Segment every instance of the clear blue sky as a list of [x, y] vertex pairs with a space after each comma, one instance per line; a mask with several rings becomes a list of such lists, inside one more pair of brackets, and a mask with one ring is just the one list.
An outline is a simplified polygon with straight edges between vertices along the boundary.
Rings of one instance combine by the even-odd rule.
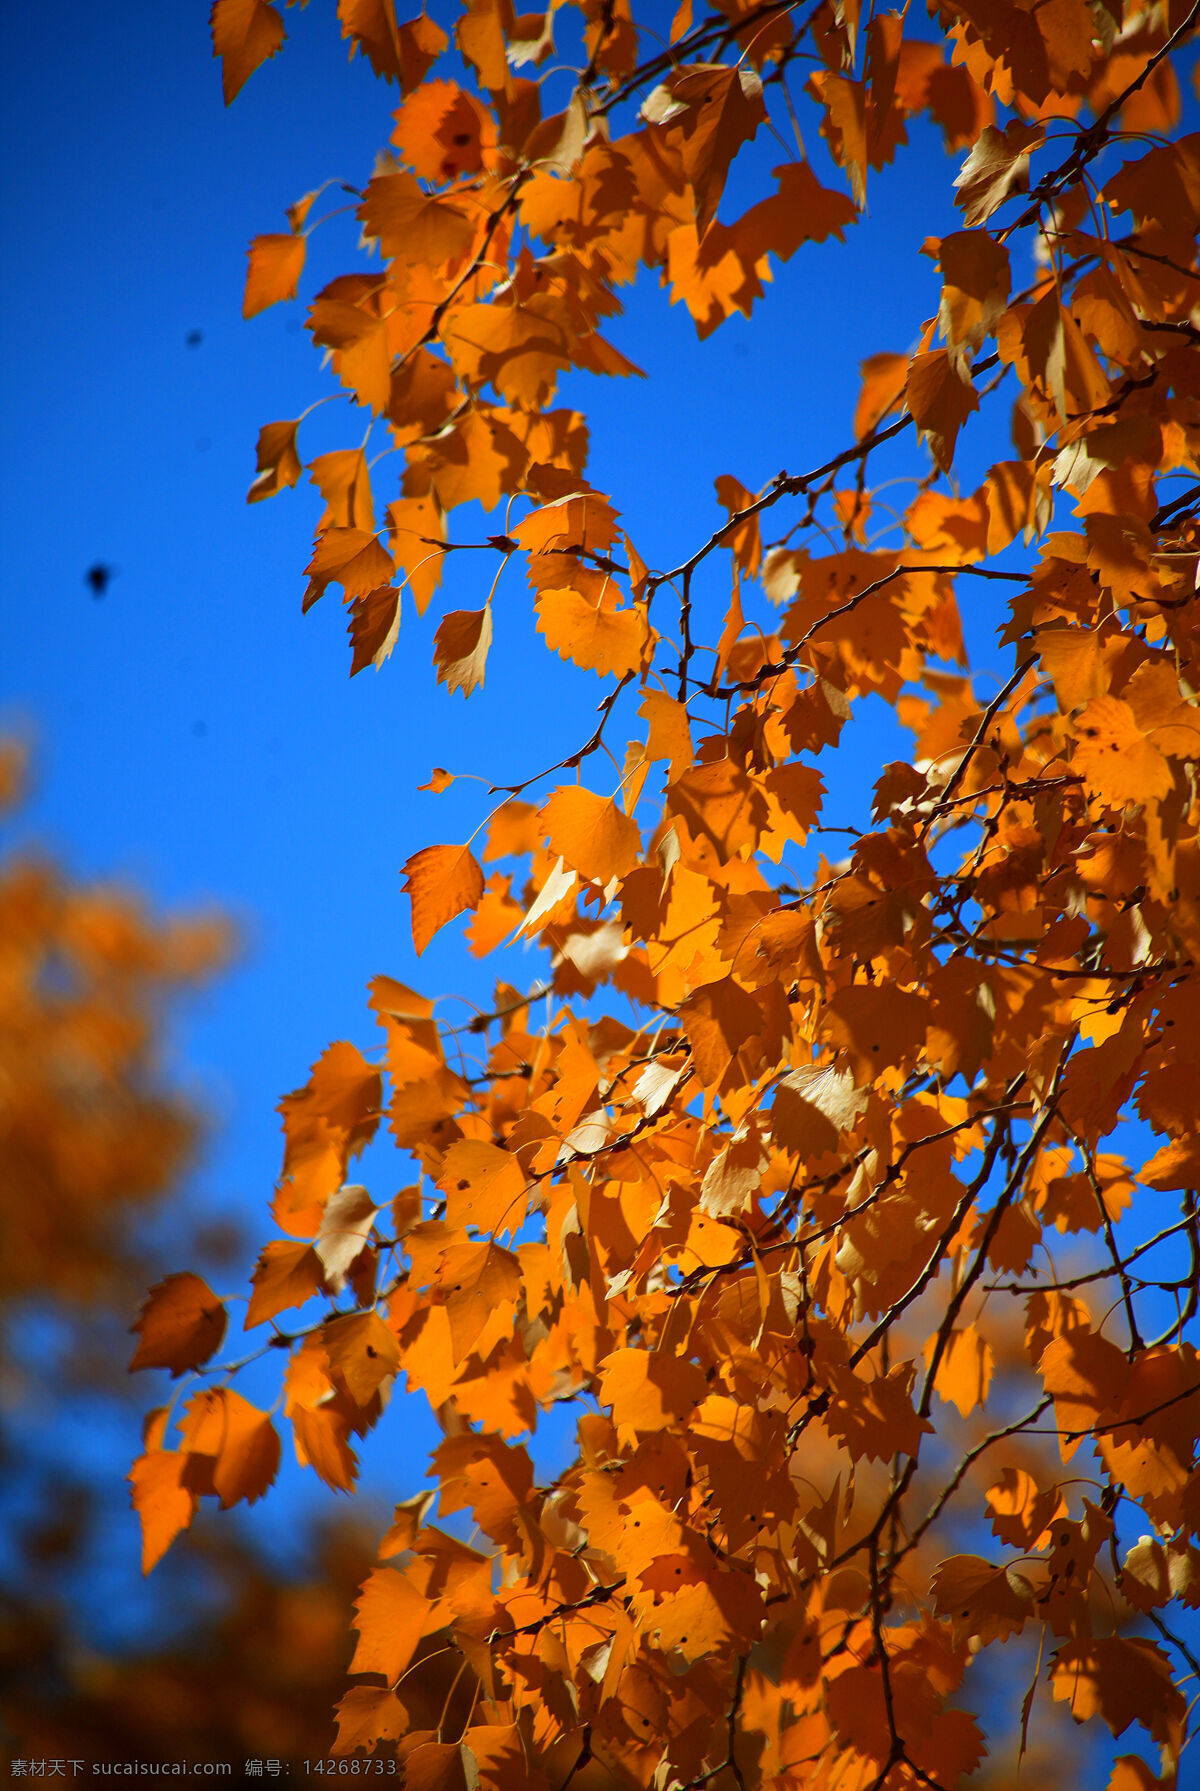
[[[253, 233], [284, 228], [283, 207], [332, 175], [363, 184], [398, 97], [347, 56], [328, 0], [286, 12], [290, 42], [225, 111], [203, 3], [65, 1], [53, 10], [8, 6], [0, 17], [5, 72], [2, 230], [8, 293], [0, 665], [0, 723], [34, 733], [38, 787], [12, 836], [46, 845], [80, 878], [123, 878], [164, 906], [222, 904], [243, 928], [242, 960], [175, 1032], [172, 1058], [213, 1117], [211, 1146], [176, 1211], [181, 1228], [232, 1215], [253, 1245], [271, 1234], [266, 1209], [280, 1160], [276, 1102], [332, 1038], [376, 1047], [364, 1000], [367, 979], [383, 971], [426, 990], [485, 998], [493, 976], [534, 977], [532, 957], [478, 967], [452, 926], [417, 964], [398, 869], [418, 846], [470, 834], [489, 806], [482, 785], [463, 781], [442, 797], [417, 793], [434, 763], [514, 782], [583, 741], [601, 686], [535, 649], [525, 588], [514, 570], [501, 594], [487, 687], [468, 704], [435, 686], [429, 657], [439, 604], [422, 621], [407, 613], [396, 652], [382, 671], [349, 680], [343, 609], [332, 594], [301, 617], [302, 572], [320, 505], [311, 486], [247, 507], [258, 426], [296, 415], [333, 386], [301, 331], [302, 306], [279, 307], [246, 324], [240, 316], [245, 244]], [[590, 414], [593, 483], [612, 493], [645, 560], [668, 566], [708, 534], [718, 519], [711, 481], [728, 471], [755, 488], [783, 467], [798, 473], [846, 444], [864, 354], [908, 347], [937, 302], [936, 272], [916, 251], [927, 234], [952, 228], [952, 160], [922, 125], [897, 168], [871, 180], [869, 219], [840, 244], [803, 248], [747, 324], [737, 317], [700, 345], [688, 316], [646, 279], [609, 335], [652, 375], [645, 383], [569, 378], [561, 396]], [[417, 1489], [432, 1427], [416, 1403], [407, 1423], [386, 1422], [364, 1448], [364, 1489], [383, 1504]], [[879, 764], [906, 749], [880, 706], [866, 705], [840, 793], [860, 819]], [[353, 264], [357, 225], [347, 216], [315, 233], [301, 298]], [[122, 1508], [95, 1606], [136, 1598], [135, 1524]], [[330, 404], [306, 424], [305, 455], [361, 439], [361, 414]], [[478, 565], [467, 554], [451, 564], [444, 607], [479, 607]], [[119, 1476], [136, 1446], [132, 1423], [120, 1415], [95, 1446]], [[282, 1498], [251, 1520], [264, 1536], [301, 1497], [289, 1471]], [[405, 1180], [402, 1168], [373, 1158], [372, 1184], [383, 1199]], [[95, 561], [118, 569], [102, 602], [84, 584]], [[982, 643], [994, 622], [989, 586], [969, 630]], [[393, 496], [399, 460], [382, 463], [376, 499]], [[783, 157], [770, 141], [753, 151], [761, 168]]]

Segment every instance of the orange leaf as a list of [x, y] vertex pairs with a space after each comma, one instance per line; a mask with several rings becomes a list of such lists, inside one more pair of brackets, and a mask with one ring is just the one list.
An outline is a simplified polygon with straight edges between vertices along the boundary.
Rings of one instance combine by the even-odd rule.
[[940, 1563], [932, 1578], [931, 1588], [937, 1613], [951, 1618], [962, 1634], [978, 1637], [983, 1642], [1006, 1639], [1009, 1635], [1020, 1632], [1035, 1613], [1032, 1585], [1015, 1569], [998, 1567], [978, 1556], [953, 1556]]
[[685, 1423], [708, 1391], [701, 1368], [684, 1358], [635, 1348], [620, 1348], [600, 1362], [601, 1400], [611, 1408], [619, 1433], [660, 1432], [664, 1427]]
[[313, 556], [305, 571], [310, 580], [302, 604], [305, 613], [321, 597], [330, 583], [341, 583], [346, 599], [366, 596], [388, 583], [394, 571], [393, 560], [373, 534], [364, 529], [331, 527], [321, 532], [316, 539]]
[[[761, 539], [758, 516], [754, 514], [732, 528], [725, 539], [740, 570], [750, 577], [756, 576], [762, 558]], [[731, 517], [753, 505], [756, 497], [734, 477], [727, 474], [718, 477], [715, 481], [717, 499], [729, 512]]]
[[675, 71], [644, 103], [641, 115], [651, 125], [662, 125], [681, 158], [684, 173], [693, 188], [697, 224], [701, 236], [715, 214], [732, 159], [766, 119], [761, 79], [751, 68], [693, 63]]
[[318, 456], [309, 465], [311, 482], [318, 488], [327, 507], [317, 528], [337, 527], [356, 528], [369, 533], [374, 533], [374, 513], [368, 468], [365, 453], [360, 449], [340, 450]]
[[411, 1724], [408, 1711], [389, 1687], [354, 1685], [344, 1694], [336, 1708], [337, 1738], [333, 1751], [336, 1755], [350, 1755], [360, 1748], [372, 1751], [381, 1742], [395, 1741], [408, 1732]]
[[600, 675], [624, 677], [634, 674], [641, 665], [651, 633], [642, 607], [615, 609], [596, 607], [574, 589], [552, 589], [540, 591], [536, 601], [539, 631], [561, 658]]
[[417, 786], [419, 790], [442, 794], [454, 781], [454, 774], [450, 773], [441, 767], [434, 767], [428, 780], [425, 784]]
[[878, 1374], [869, 1379], [850, 1369], [836, 1368], [831, 1378], [833, 1396], [826, 1422], [833, 1434], [841, 1439], [855, 1459], [886, 1460], [899, 1452], [917, 1458], [922, 1434], [931, 1433], [934, 1426], [914, 1410], [910, 1395], [915, 1371], [912, 1363], [897, 1363], [886, 1375]]
[[475, 225], [454, 201], [427, 194], [413, 175], [400, 170], [376, 175], [367, 186], [358, 214], [368, 238], [377, 239], [387, 260], [402, 264], [450, 267], [464, 258], [475, 237]]
[[1023, 1469], [1007, 1467], [986, 1495], [993, 1533], [1008, 1546], [1025, 1551], [1044, 1547], [1050, 1540], [1049, 1525], [1058, 1517], [1066, 1515], [1066, 1506], [1059, 1488], [1054, 1485], [1042, 1491], [1031, 1475]]
[[256, 457], [257, 475], [247, 494], [247, 502], [260, 501], [298, 483], [303, 469], [296, 448], [298, 421], [282, 421], [264, 425], [259, 432]]
[[356, 1404], [365, 1407], [384, 1382], [394, 1376], [399, 1366], [399, 1349], [394, 1335], [376, 1311], [347, 1315], [329, 1322], [322, 1328], [322, 1339], [330, 1366], [345, 1385]]
[[483, 685], [487, 658], [492, 639], [492, 615], [490, 603], [479, 611], [450, 611], [440, 623], [435, 636], [434, 661], [439, 682], [445, 682], [450, 691], [461, 690], [468, 698], [474, 689]]
[[854, 1126], [867, 1104], [867, 1090], [856, 1087], [853, 1076], [830, 1066], [822, 1067], [811, 1065], [798, 1068], [783, 1078], [779, 1085], [771, 1112], [771, 1132], [778, 1144], [805, 1157], [814, 1157], [837, 1148], [840, 1135]]
[[1083, 775], [1089, 794], [1116, 808], [1163, 798], [1173, 787], [1174, 778], [1165, 758], [1141, 729], [1128, 703], [1110, 696], [1098, 696], [1088, 703], [1074, 725], [1077, 737], [1072, 764]]
[[965, 348], [976, 354], [997, 318], [1003, 313], [1011, 288], [1008, 252], [985, 230], [956, 232], [942, 239], [937, 255], [944, 281], [938, 320], [945, 340], [951, 349]]
[[[994, 1365], [992, 1348], [972, 1325], [951, 1332], [937, 1370], [934, 1385], [940, 1398], [955, 1405], [964, 1417], [986, 1402]], [[932, 1361], [937, 1339], [930, 1337], [925, 1346], [926, 1362]]]
[[243, 302], [243, 317], [249, 319], [278, 302], [294, 298], [305, 262], [306, 237], [290, 234], [269, 234], [253, 237], [248, 252], [249, 263]]
[[691, 767], [694, 759], [687, 708], [663, 691], [649, 690], [643, 695], [638, 712], [648, 721], [649, 733], [646, 749], [649, 760], [670, 760], [670, 777], [677, 778]]
[[184, 1476], [188, 1466], [188, 1456], [182, 1452], [153, 1449], [135, 1461], [129, 1475], [132, 1501], [140, 1519], [142, 1534], [142, 1572], [147, 1575], [181, 1532], [191, 1525], [197, 1506], [197, 1495], [185, 1484]]
[[860, 439], [871, 431], [879, 421], [900, 406], [908, 379], [908, 357], [895, 353], [877, 353], [861, 362], [860, 372], [862, 387], [853, 422], [855, 436]]
[[440, 582], [445, 555], [440, 543], [445, 541], [445, 518], [436, 496], [426, 496], [398, 499], [388, 507], [388, 523], [391, 547], [395, 562], [403, 571], [419, 615], [423, 614]]
[[249, 78], [263, 62], [276, 54], [285, 39], [283, 22], [276, 8], [262, 0], [215, 0], [210, 18], [214, 55], [222, 58], [222, 86], [225, 105], [229, 105]]
[[905, 399], [920, 436], [927, 442], [937, 464], [944, 473], [951, 467], [958, 432], [968, 416], [980, 406], [968, 369], [946, 349], [914, 355], [909, 368]]
[[761, 833], [768, 820], [767, 803], [760, 789], [730, 757], [695, 765], [668, 787], [670, 808], [683, 817], [695, 837], [707, 836], [724, 863], [744, 846], [756, 847]]
[[342, 24], [342, 35], [352, 40], [352, 53], [356, 48], [368, 57], [377, 76], [399, 82], [403, 92], [408, 93], [418, 86], [433, 63], [447, 46], [448, 39], [442, 29], [423, 12], [413, 19], [402, 24], [396, 22], [393, 0], [338, 0], [338, 16]]
[[635, 821], [621, 811], [613, 799], [605, 798], [576, 785], [558, 788], [541, 811], [540, 820], [546, 832], [552, 851], [590, 881], [606, 887], [632, 870], [640, 858], [640, 832]]
[[418, 1591], [403, 1573], [393, 1568], [376, 1568], [364, 1582], [355, 1604], [354, 1626], [360, 1634], [349, 1670], [354, 1674], [379, 1673], [394, 1685], [409, 1665], [423, 1635], [428, 1633], [434, 1605]]
[[322, 1289], [321, 1262], [311, 1244], [303, 1240], [276, 1240], [266, 1245], [255, 1268], [252, 1279], [253, 1286], [243, 1327], [248, 1329], [269, 1319], [282, 1310], [302, 1305]]
[[439, 184], [482, 171], [486, 151], [494, 147], [496, 132], [494, 121], [480, 101], [452, 81], [427, 81], [407, 97], [396, 113], [392, 139], [415, 174], [422, 180]]
[[435, 845], [419, 851], [406, 862], [403, 873], [407, 877], [406, 892], [412, 900], [412, 932], [415, 951], [421, 955], [437, 932], [459, 913], [478, 908], [485, 887], [482, 871], [467, 846]]
[[188, 1272], [170, 1275], [152, 1289], [133, 1328], [141, 1337], [130, 1367], [131, 1371], [152, 1367], [169, 1368], [176, 1376], [207, 1361], [219, 1347], [226, 1329], [226, 1313], [224, 1305], [201, 1278]]
[[443, 1292], [449, 1322], [453, 1361], [456, 1365], [476, 1346], [485, 1356], [499, 1339], [509, 1333], [522, 1282], [519, 1260], [514, 1254], [490, 1241], [451, 1244], [444, 1253], [437, 1283]]
[[202, 1392], [189, 1401], [179, 1428], [190, 1455], [215, 1457], [211, 1483], [225, 1510], [243, 1498], [250, 1504], [262, 1497], [275, 1479], [280, 1459], [279, 1439], [269, 1417], [229, 1388]]
[[968, 226], [983, 224], [1011, 192], [1024, 190], [1027, 183], [1029, 156], [1046, 140], [1043, 127], [1012, 119], [1002, 133], [991, 125], [986, 125], [954, 182], [959, 194], [954, 203], [962, 207]]
[[298, 1406], [290, 1412], [297, 1460], [301, 1466], [310, 1466], [320, 1479], [333, 1490], [351, 1493], [354, 1489], [358, 1465], [357, 1459], [347, 1440], [349, 1426], [344, 1415], [328, 1407], [316, 1409]]
[[497, 873], [488, 879], [480, 905], [465, 931], [472, 957], [484, 957], [511, 936], [524, 917], [524, 911], [510, 894], [511, 878]]
[[374, 665], [377, 670], [390, 655], [398, 638], [401, 615], [401, 592], [390, 585], [381, 587], [354, 598], [351, 603], [348, 630], [352, 647], [351, 678], [368, 665]]
[[886, 984], [857, 984], [840, 988], [828, 1007], [825, 1029], [832, 1041], [846, 1052], [856, 1081], [865, 1088], [886, 1068], [914, 1060], [924, 1045], [929, 1005], [921, 995]]
[[517, 1159], [511, 1153], [483, 1140], [466, 1139], [451, 1145], [436, 1183], [446, 1195], [446, 1222], [457, 1229], [471, 1226], [490, 1233], [501, 1231], [516, 1232], [524, 1221], [525, 1211], [526, 1176]]
[[1187, 1704], [1173, 1681], [1170, 1661], [1158, 1645], [1142, 1638], [1113, 1637], [1068, 1642], [1056, 1652], [1049, 1674], [1055, 1699], [1069, 1703], [1071, 1714], [1080, 1723], [1098, 1714], [1117, 1737], [1135, 1721], [1145, 1727], [1155, 1741], [1178, 1747]]

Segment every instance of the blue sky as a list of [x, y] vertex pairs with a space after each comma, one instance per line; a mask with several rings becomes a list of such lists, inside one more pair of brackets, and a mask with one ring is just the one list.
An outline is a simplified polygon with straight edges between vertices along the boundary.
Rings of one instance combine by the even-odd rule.
[[[283, 207], [332, 176], [363, 184], [398, 97], [347, 56], [327, 0], [286, 13], [290, 42], [225, 112], [203, 5], [126, 0], [116, 10], [69, 0], [53, 12], [9, 6], [0, 15], [0, 46], [9, 75], [2, 166], [9, 347], [5, 380], [4, 561], [0, 617], [0, 722], [34, 738], [36, 791], [4, 842], [40, 842], [81, 878], [120, 878], [163, 906], [222, 905], [242, 928], [241, 961], [174, 1029], [171, 1060], [213, 1120], [207, 1155], [170, 1215], [178, 1232], [227, 1216], [245, 1229], [244, 1272], [271, 1229], [267, 1209], [281, 1150], [275, 1104], [333, 1038], [375, 1048], [364, 986], [379, 971], [423, 989], [486, 1001], [493, 976], [532, 980], [538, 965], [519, 954], [480, 967], [450, 927], [417, 963], [398, 871], [420, 845], [467, 837], [489, 807], [483, 786], [465, 780], [440, 797], [417, 793], [434, 764], [514, 782], [582, 742], [602, 686], [535, 648], [526, 592], [514, 568], [497, 601], [497, 635], [485, 689], [466, 704], [434, 684], [430, 642], [441, 609], [481, 605], [474, 555], [451, 561], [444, 604], [406, 620], [390, 663], [350, 681], [343, 611], [332, 595], [301, 617], [302, 571], [321, 504], [311, 486], [247, 507], [258, 426], [297, 414], [334, 387], [301, 331], [302, 306], [278, 307], [247, 324], [239, 315], [247, 239], [283, 227]], [[933, 264], [916, 253], [926, 235], [952, 228], [952, 161], [932, 132], [919, 125], [898, 166], [871, 180], [869, 218], [839, 243], [801, 250], [748, 324], [736, 317], [701, 345], [685, 312], [644, 279], [608, 333], [651, 377], [645, 381], [566, 380], [560, 399], [589, 413], [592, 483], [613, 495], [644, 560], [673, 564], [717, 523], [712, 479], [731, 472], [753, 489], [781, 469], [799, 473], [847, 444], [863, 355], [909, 347], [938, 300]], [[417, 1401], [402, 1423], [386, 1421], [363, 1448], [365, 1493], [381, 1507], [418, 1489], [433, 1426]], [[861, 819], [879, 766], [907, 744], [881, 705], [862, 705], [825, 817]], [[95, 1624], [139, 1610], [135, 1523], [118, 1488], [111, 1545], [91, 1584]], [[280, 1547], [280, 1517], [326, 1506], [331, 1495], [292, 1468], [250, 1527]], [[355, 263], [352, 216], [315, 232], [301, 298]], [[301, 438], [304, 456], [361, 439], [361, 415], [334, 403], [315, 413]], [[119, 1479], [137, 1444], [132, 1410], [91, 1429], [90, 1453]], [[978, 664], [1003, 599], [981, 585], [963, 594]], [[371, 1186], [384, 1199], [409, 1178], [376, 1152]], [[97, 561], [117, 568], [103, 601], [92, 599], [84, 574]], [[970, 471], [1003, 450], [980, 431], [967, 445]], [[377, 499], [393, 495], [399, 460], [381, 465]], [[783, 157], [769, 141], [752, 152], [760, 170]], [[225, 1274], [221, 1292], [246, 1285], [241, 1271]]]

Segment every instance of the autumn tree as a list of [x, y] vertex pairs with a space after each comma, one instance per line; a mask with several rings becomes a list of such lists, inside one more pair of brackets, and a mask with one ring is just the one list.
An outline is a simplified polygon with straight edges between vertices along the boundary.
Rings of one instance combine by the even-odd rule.
[[[277, 1757], [297, 1763], [325, 1754], [334, 1731], [331, 1712], [349, 1657], [345, 1610], [371, 1559], [363, 1520], [325, 1524], [303, 1578], [288, 1578], [226, 1525], [198, 1534], [163, 1602], [202, 1578], [205, 1608], [168, 1639], [162, 1616], [146, 1624], [135, 1647], [98, 1636], [89, 1624], [114, 1488], [102, 1463], [77, 1460], [81, 1431], [106, 1426], [131, 1393], [122, 1358], [130, 1309], [157, 1253], [151, 1230], [171, 1218], [176, 1239], [189, 1215], [178, 1195], [205, 1129], [204, 1116], [167, 1061], [165, 1037], [170, 1014], [228, 961], [232, 940], [228, 922], [214, 914], [156, 916], [130, 888], [79, 881], [46, 854], [6, 844], [0, 876], [0, 1365], [5, 1392], [0, 1427], [6, 1562], [0, 1598], [0, 1754], [36, 1761], [139, 1762]], [[8, 823], [27, 779], [26, 755], [14, 741], [0, 741], [0, 820]]]
[[[1058, 1712], [1119, 1738], [1112, 1791], [1173, 1786], [1187, 1731], [1188, 1611], [1199, 1602], [1199, 1160], [1200, 638], [1193, 626], [1200, 559], [1200, 138], [1180, 129], [1199, 7], [1123, 0], [933, 0], [928, 16], [738, 0], [671, 9], [589, 0], [519, 17], [504, 0], [470, 0], [458, 18], [396, 20], [390, 0], [338, 0], [343, 34], [392, 88], [389, 144], [351, 202], [362, 232], [360, 261], [312, 295], [306, 324], [344, 401], [368, 414], [307, 468], [323, 499], [302, 607], [339, 588], [348, 610], [352, 675], [393, 655], [404, 601], [426, 612], [455, 556], [470, 558], [479, 599], [439, 621], [434, 663], [449, 700], [483, 683], [500, 599], [531, 605], [548, 653], [599, 679], [598, 719], [557, 762], [517, 783], [502, 740], [473, 838], [416, 846], [404, 865], [416, 952], [464, 912], [474, 956], [533, 940], [546, 967], [533, 987], [503, 959], [490, 1010], [456, 1029], [433, 1001], [381, 974], [369, 994], [382, 1046], [331, 1043], [283, 1104], [284, 1166], [234, 1357], [275, 1350], [284, 1358], [282, 1423], [246, 1400], [224, 1358], [222, 1302], [188, 1276], [149, 1295], [134, 1364], [191, 1376], [153, 1417], [132, 1480], [151, 1568], [207, 1497], [227, 1506], [266, 1491], [285, 1433], [303, 1465], [343, 1492], [394, 1385], [436, 1411], [435, 1495], [403, 1499], [359, 1596], [338, 1747], [398, 1758], [412, 1787], [886, 1790], [1004, 1780]], [[689, 555], [673, 566], [620, 526], [621, 494], [588, 483], [586, 419], [554, 401], [563, 376], [635, 371], [604, 333], [625, 284], [654, 275], [705, 336], [768, 299], [772, 265], [871, 226], [870, 187], [924, 115], [943, 132], [961, 227], [923, 243], [941, 282], [936, 316], [897, 320], [864, 303], [861, 396], [839, 454], [752, 491], [716, 459]], [[892, 707], [913, 747], [880, 770], [863, 824], [822, 807], [844, 729], [871, 694]], [[227, 103], [284, 41], [283, 16], [264, 0], [216, 0], [212, 27]], [[250, 246], [246, 316], [299, 292], [315, 194]], [[300, 481], [304, 424], [264, 426], [252, 501]], [[575, 1455], [541, 1484], [522, 1438], [554, 1403], [577, 1409]], [[382, 1121], [401, 1156], [399, 1194], [350, 1179]], [[967, 666], [958, 604], [964, 587], [993, 634], [981, 692]], [[960, 443], [983, 443], [991, 466], [974, 490], [959, 489]], [[428, 1685], [451, 1663], [453, 1692], [431, 1718]], [[370, 467], [362, 427], [401, 455]]]

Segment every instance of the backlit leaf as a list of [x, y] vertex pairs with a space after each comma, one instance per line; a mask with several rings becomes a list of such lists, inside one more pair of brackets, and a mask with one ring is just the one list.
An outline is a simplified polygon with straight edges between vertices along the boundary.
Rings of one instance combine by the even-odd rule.
[[168, 1276], [153, 1288], [133, 1329], [139, 1333], [139, 1342], [130, 1366], [131, 1371], [150, 1367], [169, 1368], [176, 1376], [203, 1363], [219, 1348], [226, 1329], [226, 1308], [201, 1278], [188, 1272]]
[[419, 956], [437, 932], [459, 913], [477, 908], [483, 895], [484, 881], [480, 867], [466, 846], [440, 845], [428, 847], [412, 856], [405, 865], [406, 891], [412, 901], [412, 933], [415, 950]]
[[302, 235], [288, 234], [257, 235], [252, 241], [248, 253], [249, 262], [243, 302], [243, 316], [249, 319], [278, 302], [294, 298], [305, 263], [306, 240]]

